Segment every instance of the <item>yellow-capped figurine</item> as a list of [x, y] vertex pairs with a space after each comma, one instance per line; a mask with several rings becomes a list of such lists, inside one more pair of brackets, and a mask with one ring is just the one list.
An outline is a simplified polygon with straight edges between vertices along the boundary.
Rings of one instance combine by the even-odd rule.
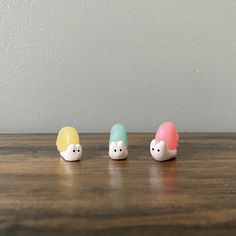
[[82, 147], [80, 143], [80, 140], [79, 135], [76, 129], [68, 126], [66, 127], [61, 128], [58, 134], [56, 142], [57, 149], [60, 153], [61, 156], [67, 161], [77, 161], [81, 159], [82, 155]]

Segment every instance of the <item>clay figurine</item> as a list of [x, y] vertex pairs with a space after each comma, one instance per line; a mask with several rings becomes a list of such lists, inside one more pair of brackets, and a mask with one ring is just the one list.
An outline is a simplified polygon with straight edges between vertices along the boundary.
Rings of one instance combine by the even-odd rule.
[[165, 161], [176, 157], [179, 139], [179, 135], [177, 131], [176, 127], [173, 123], [169, 122], [164, 122], [158, 129], [155, 136], [155, 139], [152, 140], [150, 144], [150, 150], [152, 157], [156, 160], [161, 161]]
[[82, 155], [82, 147], [80, 143], [80, 140], [79, 135], [76, 129], [68, 126], [66, 127], [61, 128], [58, 134], [56, 142], [57, 149], [60, 153], [61, 156], [67, 161], [77, 161], [81, 159]]
[[127, 151], [128, 145], [128, 138], [125, 127], [121, 124], [115, 124], [111, 129], [110, 133], [109, 144], [109, 157], [110, 155], [111, 159], [118, 160], [126, 159], [128, 155], [128, 149]]

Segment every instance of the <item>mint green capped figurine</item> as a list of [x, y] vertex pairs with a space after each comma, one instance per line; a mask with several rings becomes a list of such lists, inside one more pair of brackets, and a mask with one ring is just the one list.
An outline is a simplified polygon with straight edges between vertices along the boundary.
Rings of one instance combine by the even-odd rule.
[[128, 145], [128, 138], [127, 133], [125, 127], [121, 124], [116, 124], [114, 125], [113, 125], [110, 132], [109, 145], [109, 157], [110, 155], [111, 159], [118, 160], [126, 159], [128, 155], [128, 149], [127, 151]]

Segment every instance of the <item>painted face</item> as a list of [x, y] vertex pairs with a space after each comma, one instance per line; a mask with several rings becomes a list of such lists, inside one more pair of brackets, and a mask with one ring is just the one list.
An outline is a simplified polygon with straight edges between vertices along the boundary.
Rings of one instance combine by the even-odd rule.
[[65, 151], [61, 152], [60, 153], [63, 158], [68, 161], [76, 161], [81, 159], [82, 153], [82, 146], [79, 144], [73, 145], [75, 144], [70, 144]]
[[150, 147], [150, 151], [153, 158], [159, 161], [163, 161], [169, 159], [168, 156], [168, 154], [166, 146], [164, 142], [164, 141], [157, 142], [154, 138], [151, 142]]
[[125, 159], [128, 155], [128, 151], [123, 141], [116, 141], [118, 142], [113, 141], [113, 143], [112, 141], [109, 147], [109, 156], [113, 159]]

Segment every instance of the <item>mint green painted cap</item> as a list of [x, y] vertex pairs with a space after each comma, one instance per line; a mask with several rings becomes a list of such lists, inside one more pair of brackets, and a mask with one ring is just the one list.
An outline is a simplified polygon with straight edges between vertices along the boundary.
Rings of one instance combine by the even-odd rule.
[[126, 146], [127, 149], [128, 145], [128, 138], [126, 130], [124, 125], [120, 124], [116, 124], [114, 125], [113, 125], [110, 132], [109, 145], [110, 147], [111, 142], [115, 141], [115, 142], [119, 141], [123, 141]]

